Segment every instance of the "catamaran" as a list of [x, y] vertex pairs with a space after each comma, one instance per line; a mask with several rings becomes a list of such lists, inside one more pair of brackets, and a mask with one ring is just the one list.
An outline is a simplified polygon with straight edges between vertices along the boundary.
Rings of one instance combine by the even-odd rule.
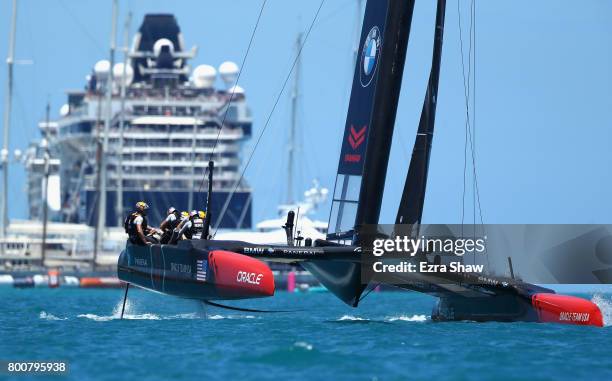
[[[361, 55], [355, 67], [350, 101], [344, 132], [326, 239], [296, 239], [294, 228], [294, 213], [288, 213], [285, 227], [287, 244], [259, 244], [242, 241], [214, 240], [206, 227], [202, 240], [182, 240], [176, 245], [137, 246], [128, 242], [118, 261], [118, 277], [127, 284], [125, 297], [130, 284], [171, 295], [198, 300], [219, 306], [215, 301], [268, 297], [275, 293], [273, 274], [263, 261], [299, 264], [311, 273], [332, 293], [346, 304], [357, 308], [371, 280], [365, 269], [371, 259], [366, 250], [372, 247], [373, 235], [367, 228], [378, 224], [414, 7], [413, 0], [368, 0], [366, 7], [360, 39]], [[398, 287], [433, 295], [439, 299], [432, 314], [433, 321], [505, 321], [550, 322], [581, 325], [603, 326], [602, 314], [597, 305], [585, 299], [557, 294], [552, 290], [509, 278], [493, 276], [480, 277], [471, 273], [437, 274], [420, 273], [393, 284]], [[432, 147], [443, 41], [446, 0], [438, 0], [432, 66], [409, 169], [395, 223], [418, 235], [423, 210], [429, 163]], [[416, 257], [429, 264], [434, 262], [427, 253], [421, 253]], [[209, 227], [215, 215], [207, 213], [205, 225]], [[212, 185], [213, 165], [210, 161], [208, 183]], [[211, 206], [212, 191], [209, 187], [207, 195], [207, 205]]]

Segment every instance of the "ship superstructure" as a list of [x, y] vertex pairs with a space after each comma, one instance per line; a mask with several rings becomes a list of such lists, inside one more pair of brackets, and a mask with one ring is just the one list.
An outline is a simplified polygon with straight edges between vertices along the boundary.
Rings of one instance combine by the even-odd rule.
[[[43, 176], [42, 153], [47, 152], [52, 157], [51, 178], [55, 175], [60, 181], [49, 181], [49, 192], [53, 195], [53, 185], [58, 188], [60, 207], [52, 211], [51, 218], [60, 221], [96, 225], [99, 198], [101, 142], [104, 136], [104, 118], [108, 109], [106, 98], [108, 76], [112, 72], [111, 122], [108, 131], [108, 150], [104, 152], [106, 165], [106, 226], [115, 226], [137, 201], [143, 200], [151, 205], [151, 221], [160, 221], [167, 207], [174, 206], [179, 209], [203, 209], [206, 192], [205, 172], [208, 160], [215, 160], [213, 213], [220, 218], [219, 228], [251, 228], [251, 188], [240, 177], [240, 153], [243, 143], [251, 137], [252, 120], [243, 89], [235, 85], [239, 67], [231, 62], [222, 63], [218, 70], [208, 64], [191, 68], [188, 61], [196, 57], [196, 48], [187, 51], [177, 21], [173, 15], [153, 14], [146, 16], [132, 42], [126, 65], [118, 62], [112, 69], [108, 61], [100, 61], [95, 65], [84, 90], [68, 92], [68, 103], [62, 107], [59, 120], [41, 123], [39, 127], [48, 146], [43, 150], [38, 143], [30, 147], [27, 158], [30, 184], [38, 184]], [[40, 219], [42, 194], [40, 186], [29, 186], [30, 218]], [[217, 73], [225, 86], [221, 89], [216, 87]], [[124, 200], [117, 208], [117, 199]]]

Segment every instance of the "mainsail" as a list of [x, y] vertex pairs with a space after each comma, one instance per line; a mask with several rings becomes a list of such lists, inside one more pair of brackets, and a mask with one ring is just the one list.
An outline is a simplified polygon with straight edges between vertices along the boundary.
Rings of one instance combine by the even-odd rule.
[[438, 0], [437, 4], [436, 23], [432, 64], [425, 98], [420, 119], [409, 169], [395, 223], [416, 226], [420, 224], [422, 216], [433, 137], [437, 102], [443, 40], [446, 0]]
[[[366, 6], [360, 44], [361, 54], [355, 68], [353, 84], [335, 185], [327, 238], [331, 241], [361, 245], [365, 243], [359, 233], [359, 227], [366, 224], [378, 224], [391, 143], [400, 91], [414, 5], [414, 0], [369, 0]], [[346, 303], [356, 306], [366, 285], [362, 281], [359, 263], [336, 263], [313, 261], [302, 265], [315, 275], [326, 287]]]

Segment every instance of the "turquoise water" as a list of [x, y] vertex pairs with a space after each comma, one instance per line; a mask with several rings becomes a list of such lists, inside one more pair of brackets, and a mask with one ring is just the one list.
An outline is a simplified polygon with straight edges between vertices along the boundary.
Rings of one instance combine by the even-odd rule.
[[[526, 323], [432, 323], [429, 318], [434, 299], [413, 293], [387, 292], [370, 294], [358, 309], [347, 308], [329, 294], [290, 294], [281, 292], [271, 299], [241, 302], [240, 306], [271, 309], [299, 308], [300, 312], [268, 314], [234, 312], [208, 307], [204, 310], [198, 303], [138, 290], [130, 290], [127, 320], [117, 320], [123, 290], [41, 289], [0, 288], [0, 360], [68, 360], [71, 374], [51, 379], [142, 380], [237, 380], [376, 380], [431, 379], [484, 380], [496, 379], [521, 380], [578, 379], [612, 380], [612, 327], [598, 328]], [[603, 307], [609, 323], [612, 303], [612, 295], [595, 295], [595, 301]]]

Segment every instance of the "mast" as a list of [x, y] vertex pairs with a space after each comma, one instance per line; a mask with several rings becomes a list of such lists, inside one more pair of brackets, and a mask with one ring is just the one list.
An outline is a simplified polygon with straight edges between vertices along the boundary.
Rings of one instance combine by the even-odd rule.
[[124, 138], [125, 118], [126, 82], [127, 66], [129, 62], [129, 31], [132, 14], [129, 12], [124, 25], [124, 47], [123, 45], [124, 58], [122, 74], [120, 99], [121, 101], [120, 105], [119, 140], [117, 174], [117, 199], [116, 206], [117, 226], [121, 226], [123, 222], [123, 158]]
[[212, 218], [213, 185], [214, 165], [214, 161], [210, 159], [208, 166], [208, 185], [206, 205], [206, 216], [205, 216], [203, 232], [201, 238], [202, 239], [209, 239], [210, 235], [210, 229]]
[[[95, 254], [97, 254], [98, 248], [100, 247], [103, 236], [103, 230], [106, 224], [106, 211], [107, 197], [106, 193], [107, 187], [107, 160], [106, 155], [108, 151], [108, 137], [110, 130], [110, 126], [112, 119], [112, 86], [116, 36], [117, 10], [118, 7], [117, 0], [113, 0], [112, 11], [112, 23], [109, 64], [110, 63], [106, 86], [106, 115], [102, 140], [102, 153], [100, 157], [100, 180], [99, 189], [100, 195], [98, 199], [98, 210], [96, 246]], [[95, 267], [96, 256], [94, 254], [94, 265]]]
[[405, 61], [414, 5], [414, 1], [396, 0], [389, 0], [389, 14], [383, 37], [383, 43], [380, 66], [380, 75], [374, 93], [374, 100], [365, 152], [365, 159], [355, 223], [357, 234], [356, 241], [360, 244], [364, 243], [359, 235], [359, 228], [364, 225], [378, 223], [382, 201], [396, 115], [400, 94]]
[[[7, 65], [8, 75], [4, 109], [3, 134], [3, 147], [0, 153], [0, 160], [2, 163], [3, 187], [3, 193], [0, 202], [0, 216], [2, 224], [2, 228], [0, 232], [2, 238], [6, 237], [9, 222], [8, 217], [8, 194], [9, 148], [10, 128], [12, 104], [13, 86], [13, 72], [16, 32], [17, 4], [17, 0], [13, 0], [12, 5], [12, 9], [11, 26], [9, 40], [9, 49], [7, 59]], [[5, 245], [0, 245], [3, 251]]]
[[50, 164], [49, 139], [48, 133], [49, 129], [50, 109], [50, 103], [47, 101], [46, 112], [46, 123], [44, 143], [44, 170], [43, 185], [42, 189], [44, 193], [42, 198], [43, 206], [43, 211], [42, 216], [43, 220], [42, 233], [42, 246], [41, 251], [42, 265], [45, 266], [46, 252], [47, 231], [48, 223], [48, 196], [49, 192], [48, 188], [49, 184]]
[[[96, 144], [96, 155], [95, 159], [96, 167], [96, 181], [97, 195], [95, 209], [99, 215], [100, 202], [99, 204], [101, 177], [102, 172], [101, 168], [103, 152], [102, 151], [101, 131], [102, 127], [101, 123], [102, 113], [102, 84], [98, 83], [95, 90], [96, 92], [97, 103], [96, 126], [96, 134], [95, 138]], [[94, 230], [93, 255], [95, 265], [95, 259], [97, 258], [99, 237], [101, 231], [96, 223], [96, 227]]]
[[294, 186], [294, 166], [296, 147], [296, 136], [298, 112], [299, 100], [299, 90], [301, 66], [301, 55], [299, 55], [300, 49], [302, 45], [303, 34], [300, 32], [297, 37], [295, 45], [298, 56], [295, 67], [294, 85], [291, 97], [292, 104], [291, 113], [291, 123], [288, 142], [288, 158], [287, 181], [287, 195], [286, 204], [291, 206], [294, 202], [293, 194]]
[[418, 128], [409, 169], [395, 223], [400, 224], [417, 225], [421, 223], [430, 157], [431, 153], [438, 93], [438, 89], [443, 41], [446, 0], [437, 0], [436, 26], [434, 40], [434, 45], [431, 70], [427, 89]]
[[190, 175], [191, 181], [190, 188], [188, 198], [188, 211], [193, 210], [194, 200], [194, 193], [196, 170], [195, 171], [196, 159], [196, 152], [197, 124], [197, 120], [194, 114], [194, 119], [192, 131], [191, 159], [191, 177]]

